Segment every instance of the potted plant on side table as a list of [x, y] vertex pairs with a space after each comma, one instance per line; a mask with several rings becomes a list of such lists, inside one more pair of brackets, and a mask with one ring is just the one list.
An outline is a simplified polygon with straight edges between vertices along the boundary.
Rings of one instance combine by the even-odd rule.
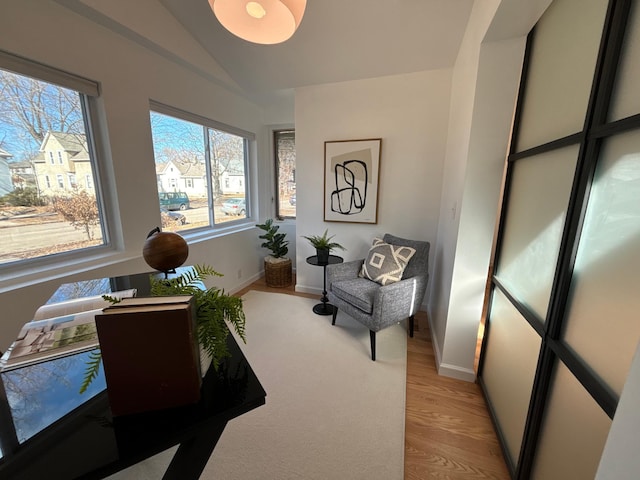
[[285, 257], [288, 252], [288, 241], [285, 233], [278, 233], [279, 226], [274, 224], [273, 219], [267, 219], [264, 224], [255, 225], [266, 232], [258, 237], [265, 240], [260, 246], [266, 248], [270, 251], [270, 255], [266, 256], [264, 260], [265, 281], [268, 286], [273, 287], [285, 287], [291, 285], [292, 281], [292, 262], [290, 258]]
[[328, 263], [331, 250], [337, 249], [346, 250], [343, 246], [336, 242], [331, 241], [335, 235], [328, 237], [328, 228], [322, 236], [317, 235], [303, 236], [303, 238], [307, 239], [316, 250], [316, 252], [318, 259], [318, 264], [322, 265]]

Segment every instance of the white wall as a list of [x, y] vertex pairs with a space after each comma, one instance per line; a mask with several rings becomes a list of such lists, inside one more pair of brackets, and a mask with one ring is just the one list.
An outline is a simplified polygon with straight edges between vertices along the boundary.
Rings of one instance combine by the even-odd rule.
[[451, 112], [438, 237], [430, 317], [434, 348], [439, 373], [470, 381], [475, 379], [474, 363], [478, 328], [481, 320], [484, 295], [496, 220], [503, 168], [508, 148], [512, 119], [518, 87], [526, 36], [548, 4], [549, 0], [526, 1], [522, 0], [475, 2], [453, 73]]
[[[0, 17], [0, 48], [8, 51], [101, 82], [101, 101], [106, 128], [110, 142], [106, 147], [108, 166], [105, 170], [109, 185], [106, 193], [107, 201], [114, 210], [112, 232], [117, 251], [83, 265], [58, 265], [47, 273], [35, 269], [20, 278], [3, 274], [0, 278], [0, 350], [6, 349], [23, 323], [29, 320], [37, 307], [46, 300], [60, 283], [82, 278], [98, 277], [150, 270], [141, 257], [142, 246], [148, 232], [161, 222], [157, 202], [156, 180], [149, 122], [149, 99], [192, 112], [257, 134], [258, 141], [263, 143], [266, 135], [262, 110], [236, 93], [222, 87], [213, 77], [217, 72], [211, 64], [192, 68], [183, 61], [177, 64], [170, 55], [163, 56], [74, 13], [57, 3], [43, 0], [4, 0]], [[209, 263], [226, 276], [214, 282], [230, 291], [256, 279], [262, 267], [262, 259], [255, 227], [250, 224], [246, 230], [216, 239], [189, 239], [190, 247], [189, 263]], [[255, 186], [261, 173], [270, 168], [269, 161], [262, 153], [254, 151], [250, 164]], [[253, 210], [259, 211], [257, 198]], [[183, 48], [198, 46], [194, 43]]]
[[[433, 287], [434, 302], [430, 314], [431, 328], [439, 372], [442, 368], [445, 345], [450, 328], [455, 328], [456, 321], [451, 319], [449, 310], [453, 296], [454, 265], [456, 261], [460, 224], [460, 215], [465, 197], [465, 181], [469, 160], [469, 149], [479, 64], [480, 45], [497, 7], [497, 1], [475, 2], [455, 66], [453, 77], [451, 112], [445, 170], [443, 180], [443, 190], [436, 256], [436, 269]], [[444, 369], [451, 375], [473, 380], [473, 363], [460, 365], [450, 364]], [[475, 226], [479, 229], [472, 237], [492, 239], [492, 232], [483, 227], [482, 222], [477, 222]], [[459, 353], [469, 355], [468, 348], [464, 348]], [[483, 278], [473, 278], [473, 281], [481, 283]], [[480, 316], [475, 319], [476, 332]], [[469, 304], [465, 302], [464, 307], [469, 308]]]
[[640, 413], [638, 409], [640, 402], [640, 343], [639, 343], [622, 392], [600, 462], [596, 476], [596, 480], [636, 480], [640, 473], [640, 457], [638, 453], [638, 445], [640, 441]]
[[[296, 90], [295, 109], [297, 166], [297, 202], [298, 206], [297, 231], [297, 291], [317, 292], [322, 290], [322, 269], [306, 264], [305, 258], [316, 253], [302, 235], [322, 234], [327, 227], [335, 240], [347, 248], [346, 252], [335, 252], [348, 260], [364, 258], [373, 238], [387, 232], [408, 238], [426, 240], [435, 246], [440, 205], [441, 183], [445, 150], [451, 76], [450, 69], [301, 88]], [[378, 224], [363, 224], [323, 221], [324, 141], [382, 138], [378, 215]]]

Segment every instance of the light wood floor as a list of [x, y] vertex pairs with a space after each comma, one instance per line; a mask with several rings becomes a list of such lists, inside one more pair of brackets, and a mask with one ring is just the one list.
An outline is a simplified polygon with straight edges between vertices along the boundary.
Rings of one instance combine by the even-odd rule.
[[[426, 313], [420, 312], [416, 317], [416, 329], [413, 338], [408, 338], [405, 437], [405, 480], [440, 479], [489, 479], [506, 480], [510, 478], [480, 387], [476, 384], [437, 375], [434, 353], [429, 332]], [[261, 279], [236, 294], [240, 296], [250, 290], [270, 291], [314, 298], [319, 296], [294, 292], [294, 286], [282, 288], [271, 288]]]

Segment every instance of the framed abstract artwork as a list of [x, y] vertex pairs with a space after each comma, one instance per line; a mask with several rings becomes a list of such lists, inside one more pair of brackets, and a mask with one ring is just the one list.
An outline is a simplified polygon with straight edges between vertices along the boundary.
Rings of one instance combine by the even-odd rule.
[[381, 147], [381, 138], [359, 140], [325, 141], [324, 196], [324, 221], [377, 224], [378, 191]]

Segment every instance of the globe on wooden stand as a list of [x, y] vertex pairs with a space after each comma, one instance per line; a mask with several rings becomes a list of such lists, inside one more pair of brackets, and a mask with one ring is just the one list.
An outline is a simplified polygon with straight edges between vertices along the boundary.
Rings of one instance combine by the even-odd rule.
[[159, 227], [155, 227], [148, 235], [143, 247], [143, 257], [147, 264], [153, 268], [164, 273], [166, 278], [169, 273], [174, 273], [176, 268], [180, 266], [186, 261], [189, 251], [188, 245], [184, 238], [178, 234], [173, 232], [162, 232]]

